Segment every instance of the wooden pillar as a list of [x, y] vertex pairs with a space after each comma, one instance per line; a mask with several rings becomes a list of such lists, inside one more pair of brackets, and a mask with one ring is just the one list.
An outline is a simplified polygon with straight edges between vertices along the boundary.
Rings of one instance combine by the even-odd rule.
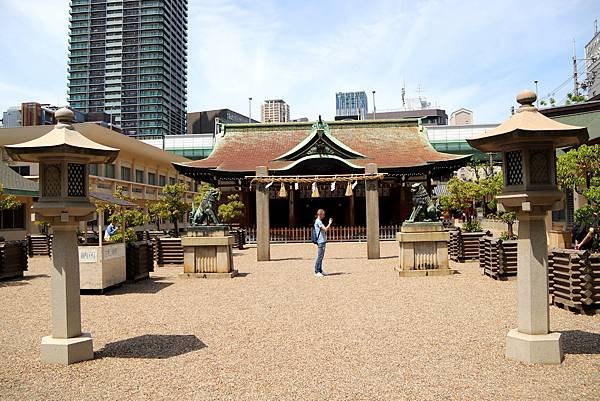
[[[367, 240], [367, 255], [368, 259], [380, 259], [379, 229], [379, 211], [378, 188], [379, 184], [377, 180], [365, 180], [366, 212]], [[368, 163], [364, 171], [368, 174], [373, 173], [377, 173], [377, 165], [373, 163]]]
[[355, 197], [353, 193], [352, 195], [347, 197], [348, 201], [348, 207], [347, 224], [350, 226], [355, 226]]
[[288, 227], [296, 227], [295, 212], [296, 203], [295, 200], [295, 192], [292, 185], [289, 190], [288, 193]]
[[[256, 184], [256, 230], [257, 252], [257, 261], [270, 261], [270, 243], [269, 234], [270, 230], [269, 211], [269, 189], [265, 189], [265, 184]], [[259, 166], [256, 170], [256, 176], [268, 176], [268, 169], [264, 166]]]

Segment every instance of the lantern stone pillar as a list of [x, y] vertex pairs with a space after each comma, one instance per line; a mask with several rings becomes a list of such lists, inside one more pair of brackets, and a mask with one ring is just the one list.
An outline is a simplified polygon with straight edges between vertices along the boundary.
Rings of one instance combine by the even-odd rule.
[[76, 233], [77, 225], [54, 225], [53, 227], [53, 267], [51, 276], [52, 290], [51, 294], [52, 316], [52, 328], [51, 335], [43, 337], [41, 344], [41, 358], [44, 362], [60, 364], [70, 364], [94, 358], [91, 334], [81, 332], [80, 286], [79, 273], [79, 258]]
[[85, 360], [93, 359], [93, 347], [91, 335], [81, 331], [80, 283], [79, 256], [76, 231], [80, 222], [92, 219], [96, 208], [89, 200], [89, 163], [110, 163], [117, 157], [119, 150], [95, 143], [77, 132], [71, 124], [74, 118], [73, 112], [68, 109], [59, 109], [55, 114], [58, 123], [54, 129], [42, 137], [24, 143], [6, 146], [7, 151], [13, 160], [40, 163], [40, 197], [31, 207], [37, 219], [51, 223], [53, 228], [53, 266], [51, 278], [51, 294], [52, 328], [50, 336], [43, 337], [41, 347], [41, 359], [47, 363], [70, 364]]
[[523, 91], [516, 98], [521, 105], [511, 118], [493, 130], [468, 140], [471, 146], [485, 152], [503, 152], [503, 163], [504, 185], [497, 201], [507, 210], [516, 212], [519, 222], [518, 234], [517, 283], [517, 315], [518, 326], [506, 335], [506, 358], [530, 364], [560, 364], [563, 358], [561, 333], [550, 332], [549, 317], [548, 258], [546, 221], [549, 211], [561, 208], [563, 193], [556, 187], [556, 161], [555, 148], [579, 145], [588, 139], [587, 129], [559, 123], [544, 116], [533, 106], [537, 95], [531, 91]]
[[[256, 188], [256, 232], [257, 254], [257, 261], [270, 261], [270, 215], [269, 204], [270, 200], [269, 193], [269, 189], [265, 187], [265, 183], [257, 183]], [[264, 177], [268, 176], [268, 169], [264, 166], [259, 166], [256, 170], [256, 176], [260, 177]]]
[[[367, 246], [367, 255], [368, 259], [380, 259], [379, 227], [379, 210], [378, 187], [378, 180], [365, 180], [366, 212]], [[366, 164], [365, 173], [368, 174], [375, 174], [378, 172], [377, 165], [373, 163]]]

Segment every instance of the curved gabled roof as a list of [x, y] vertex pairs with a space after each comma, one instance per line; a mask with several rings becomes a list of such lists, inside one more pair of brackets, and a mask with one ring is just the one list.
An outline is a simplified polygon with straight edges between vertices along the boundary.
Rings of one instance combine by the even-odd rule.
[[[438, 163], [466, 160], [470, 156], [461, 156], [437, 152], [430, 144], [417, 120], [405, 120], [345, 121], [327, 123], [329, 128], [327, 135], [335, 143], [361, 157], [345, 158], [350, 164], [362, 169], [369, 163], [376, 163], [380, 169], [402, 169], [427, 166]], [[222, 172], [253, 173], [257, 166], [266, 166], [272, 170], [285, 170], [293, 165], [294, 160], [285, 160], [285, 156], [299, 152], [301, 144], [308, 146], [314, 141], [308, 140], [314, 136], [313, 123], [287, 123], [283, 124], [256, 124], [226, 125], [211, 154], [205, 159], [182, 164], [175, 164], [181, 171], [195, 169]], [[323, 153], [320, 157], [331, 157], [340, 155]]]

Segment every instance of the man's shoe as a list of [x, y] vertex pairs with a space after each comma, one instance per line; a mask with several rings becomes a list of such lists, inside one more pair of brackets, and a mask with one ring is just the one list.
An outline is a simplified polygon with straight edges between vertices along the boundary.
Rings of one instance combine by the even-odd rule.
[[315, 277], [324, 277], [324, 274], [320, 272], [316, 273], [315, 272]]

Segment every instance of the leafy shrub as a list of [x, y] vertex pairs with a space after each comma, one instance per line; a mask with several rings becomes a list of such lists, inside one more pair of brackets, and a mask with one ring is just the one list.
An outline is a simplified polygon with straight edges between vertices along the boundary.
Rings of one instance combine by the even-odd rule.
[[462, 226], [462, 231], [465, 232], [477, 232], [482, 231], [481, 223], [477, 220], [470, 220], [472, 221], [465, 222]]

